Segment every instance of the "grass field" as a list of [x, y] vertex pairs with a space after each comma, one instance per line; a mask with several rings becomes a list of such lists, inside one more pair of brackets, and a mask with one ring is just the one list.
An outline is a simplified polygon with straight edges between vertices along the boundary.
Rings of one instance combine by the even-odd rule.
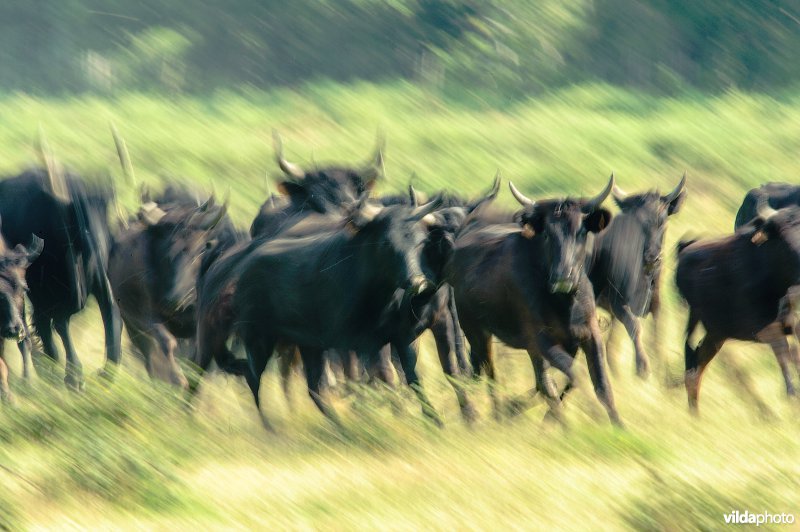
[[[429, 426], [413, 398], [402, 391], [404, 413], [391, 409], [388, 392], [365, 390], [336, 400], [346, 428], [337, 432], [316, 411], [296, 378], [291, 412], [271, 369], [263, 393], [265, 408], [278, 427], [277, 435], [262, 431], [244, 383], [220, 376], [209, 377], [195, 410], [188, 414], [174, 389], [149, 381], [124, 337], [125, 369], [111, 389], [90, 377], [85, 394], [75, 395], [40, 377], [29, 390], [18, 377], [12, 383], [19, 406], [0, 409], [0, 528], [237, 528], [560, 528], [677, 530], [720, 528], [725, 512], [791, 512], [800, 520], [800, 401], [787, 401], [777, 366], [768, 348], [731, 342], [706, 372], [699, 420], [688, 416], [684, 389], [665, 389], [659, 374], [645, 383], [635, 378], [628, 340], [618, 343], [622, 372], [611, 380], [626, 430], [613, 429], [594, 397], [582, 357], [578, 361], [580, 387], [567, 402], [568, 429], [542, 424], [543, 405], [503, 423], [493, 421], [484, 384], [469, 384], [482, 418], [472, 429], [462, 425], [454, 397], [437, 364], [431, 338], [421, 339], [421, 373], [424, 385], [448, 422], [443, 431]], [[773, 97], [737, 93], [666, 100], [603, 86], [577, 87], [497, 110], [473, 96], [468, 103], [445, 101], [412, 86], [329, 85], [288, 92], [220, 95], [207, 99], [161, 98], [127, 93], [108, 99], [35, 100], [19, 95], [0, 96], [0, 173], [13, 173], [36, 159], [31, 144], [41, 123], [56, 155], [70, 168], [98, 180], [111, 172], [125, 209], [136, 208], [138, 189], [122, 179], [108, 126], [112, 119], [128, 142], [138, 181], [157, 188], [164, 179], [194, 181], [201, 189], [231, 192], [231, 216], [246, 227], [266, 194], [265, 175], [275, 175], [269, 131], [280, 129], [288, 158], [305, 165], [318, 161], [360, 161], [369, 155], [378, 126], [387, 133], [386, 178], [379, 191], [403, 190], [413, 172], [417, 189], [432, 191], [445, 187], [471, 196], [487, 188], [497, 168], [530, 197], [597, 193], [613, 170], [624, 190], [671, 189], [686, 169], [690, 193], [683, 209], [670, 223], [666, 245], [666, 334], [659, 340], [674, 374], [682, 368], [681, 336], [685, 315], [672, 283], [675, 241], [685, 233], [715, 235], [731, 231], [736, 208], [748, 188], [770, 180], [796, 181], [800, 151], [800, 95]], [[73, 331], [87, 369], [99, 368], [103, 361], [100, 317], [93, 306], [73, 321]], [[528, 355], [500, 347], [499, 370], [504, 393], [521, 393], [533, 385]], [[752, 375], [760, 395], [773, 406], [775, 417], [765, 420], [732, 384], [718, 359], [734, 358]], [[18, 376], [20, 363], [14, 345], [6, 345], [7, 358]], [[498, 201], [512, 208], [514, 201], [504, 188]]]

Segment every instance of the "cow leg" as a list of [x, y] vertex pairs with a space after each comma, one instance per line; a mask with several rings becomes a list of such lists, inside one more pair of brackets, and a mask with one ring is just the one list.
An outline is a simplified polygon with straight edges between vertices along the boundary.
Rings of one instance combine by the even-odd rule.
[[795, 395], [795, 390], [789, 368], [790, 346], [787, 338], [780, 323], [776, 322], [758, 333], [756, 338], [763, 343], [768, 343], [772, 349], [781, 370], [785, 383], [787, 394], [790, 398]]
[[543, 393], [549, 406], [548, 416], [561, 421], [562, 417], [560, 401], [545, 374], [545, 361], [563, 373], [567, 378], [567, 387], [571, 387], [574, 380], [574, 373], [572, 369], [574, 358], [561, 345], [556, 343], [544, 332], [537, 335], [535, 343], [529, 346], [527, 350], [532, 363], [537, 384], [537, 390]]
[[606, 372], [605, 365], [604, 347], [596, 316], [589, 316], [588, 325], [588, 334], [580, 335], [579, 343], [586, 356], [589, 372], [597, 398], [605, 408], [612, 423], [619, 426], [623, 426], [616, 409], [613, 394]]
[[454, 337], [456, 333], [453, 329], [454, 324], [453, 320], [449, 319], [449, 313], [447, 313], [446, 319], [435, 319], [431, 325], [431, 329], [436, 343], [437, 351], [442, 368], [447, 378], [454, 390], [458, 401], [463, 419], [468, 423], [474, 422], [477, 418], [477, 414], [460, 380], [459, 371], [451, 352], [451, 346], [454, 346]]
[[688, 333], [685, 348], [685, 383], [690, 411], [695, 415], [699, 413], [698, 406], [699, 391], [703, 372], [708, 364], [722, 347], [725, 340], [708, 333], [694, 350], [690, 347]]
[[144, 361], [146, 371], [151, 379], [155, 378], [155, 369], [152, 362], [152, 354], [157, 348], [155, 340], [149, 335], [135, 325], [126, 321], [125, 328], [131, 341], [142, 357]]
[[636, 364], [636, 373], [641, 379], [646, 379], [650, 371], [649, 360], [643, 345], [641, 335], [641, 324], [639, 318], [633, 314], [628, 305], [618, 304], [614, 304], [612, 310], [615, 318], [619, 320], [624, 325], [629, 336], [634, 343]]
[[294, 410], [294, 403], [291, 392], [291, 376], [294, 369], [300, 365], [300, 355], [295, 345], [287, 345], [281, 344], [276, 347], [276, 351], [278, 358], [278, 366], [282, 389], [286, 400], [290, 410]]
[[270, 431], [274, 430], [265, 414], [262, 412], [260, 397], [260, 385], [262, 375], [272, 355], [276, 341], [269, 339], [264, 339], [262, 335], [258, 335], [251, 330], [249, 331], [243, 331], [243, 340], [247, 354], [249, 364], [249, 368], [245, 375], [247, 383], [254, 398], [254, 402], [260, 417], [263, 426]]
[[183, 389], [188, 389], [188, 382], [175, 358], [175, 352], [177, 348], [177, 341], [173, 335], [168, 331], [162, 323], [157, 323], [152, 326], [151, 330], [161, 349], [162, 353], [165, 357], [168, 364], [171, 383]]
[[0, 338], [0, 402], [4, 403], [10, 403], [14, 400], [11, 394], [8, 382], [8, 368], [5, 361], [4, 355], [5, 343], [6, 343], [4, 339]]
[[400, 364], [405, 375], [407, 384], [411, 387], [421, 404], [423, 414], [434, 422], [438, 426], [443, 426], [443, 421], [425, 393], [423, 388], [416, 373], [417, 353], [412, 343], [401, 342], [392, 344], [397, 351], [400, 360]]
[[305, 371], [309, 394], [317, 407], [334, 425], [341, 428], [342, 424], [335, 410], [328, 399], [328, 394], [321, 393], [321, 384], [325, 368], [323, 350], [318, 348], [300, 347], [300, 353]]
[[34, 310], [33, 317], [35, 330], [41, 340], [44, 353], [55, 363], [58, 363], [59, 359], [59, 353], [53, 338], [52, 322], [53, 322], [52, 318], [39, 315]]
[[104, 327], [106, 360], [101, 375], [112, 380], [120, 363], [121, 355], [121, 345], [122, 323], [119, 309], [113, 298], [110, 284], [107, 276], [103, 273], [99, 288], [98, 286], [93, 292], [99, 307]]
[[53, 319], [54, 328], [61, 338], [66, 354], [66, 366], [65, 383], [69, 389], [80, 390], [85, 387], [82, 365], [78, 357], [71, 339], [69, 328], [69, 318]]
[[461, 375], [466, 376], [471, 375], [472, 369], [467, 359], [463, 332], [460, 326], [453, 288], [449, 285], [448, 290], [448, 295], [447, 316], [444, 318], [450, 321], [453, 333], [453, 346]]
[[381, 349], [376, 352], [371, 352], [362, 356], [364, 365], [366, 369], [370, 384], [379, 380], [390, 387], [395, 387], [395, 382], [392, 361], [392, 351], [391, 344], [386, 344]]
[[486, 373], [489, 393], [493, 406], [493, 414], [496, 420], [502, 419], [501, 402], [497, 388], [496, 374], [493, 353], [492, 336], [484, 332], [480, 327], [471, 324], [462, 323], [467, 340], [470, 345], [470, 359], [472, 367], [472, 374], [474, 379], [478, 379], [482, 373]]
[[606, 344], [606, 349], [607, 361], [611, 374], [616, 377], [619, 376], [618, 361], [617, 357], [611, 355], [617, 353], [616, 345], [618, 344], [617, 339], [618, 325], [619, 321], [613, 313], [609, 317], [609, 327], [608, 338]]
[[18, 342], [18, 348], [21, 355], [23, 366], [23, 377], [26, 383], [30, 383], [32, 375], [32, 362], [31, 358], [32, 346], [32, 342], [23, 309], [22, 321], [23, 323], [24, 337], [22, 341]]

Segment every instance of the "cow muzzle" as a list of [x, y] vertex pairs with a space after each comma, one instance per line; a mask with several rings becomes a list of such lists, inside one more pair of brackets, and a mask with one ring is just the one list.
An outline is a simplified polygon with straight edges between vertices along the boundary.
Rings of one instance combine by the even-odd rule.
[[17, 323], [3, 328], [0, 333], [4, 339], [10, 339], [14, 340], [18, 342], [22, 341], [25, 337], [25, 333], [24, 328], [21, 324]]
[[406, 289], [406, 295], [412, 297], [420, 297], [432, 293], [435, 288], [433, 284], [428, 281], [424, 275], [417, 275], [409, 279]]
[[567, 278], [563, 278], [550, 283], [550, 289], [551, 293], [563, 293], [567, 294], [575, 292], [577, 289], [577, 283]]

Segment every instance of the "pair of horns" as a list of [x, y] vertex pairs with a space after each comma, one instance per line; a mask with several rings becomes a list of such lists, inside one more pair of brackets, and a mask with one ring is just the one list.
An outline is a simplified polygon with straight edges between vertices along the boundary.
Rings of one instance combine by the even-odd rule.
[[[273, 129], [273, 146], [275, 153], [276, 160], [280, 168], [286, 176], [293, 180], [300, 180], [304, 179], [306, 173], [302, 167], [285, 159], [283, 152], [283, 147], [281, 137], [277, 131]], [[362, 177], [368, 180], [377, 178], [384, 173], [383, 162], [383, 152], [385, 148], [385, 138], [383, 134], [379, 132], [377, 136], [376, 147], [375, 151], [369, 162], [359, 172]]]
[[[684, 171], [681, 179], [677, 186], [669, 193], [660, 197], [663, 203], [671, 203], [677, 199], [684, 190], [686, 185], [686, 172]], [[615, 185], [612, 191], [614, 198], [618, 201], [624, 200], [627, 195], [622, 189]]]
[[[608, 183], [604, 189], [596, 196], [581, 203], [581, 211], [587, 214], [595, 211], [607, 198], [611, 192], [615, 184], [615, 177], [612, 172]], [[512, 182], [509, 182], [509, 187], [512, 194], [517, 201], [524, 207], [531, 207], [535, 205], [535, 201], [527, 197], [523, 194], [514, 186]]]

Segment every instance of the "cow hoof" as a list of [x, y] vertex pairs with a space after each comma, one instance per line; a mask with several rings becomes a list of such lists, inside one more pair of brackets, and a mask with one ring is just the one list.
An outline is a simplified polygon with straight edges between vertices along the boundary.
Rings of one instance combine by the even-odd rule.
[[116, 369], [102, 368], [97, 373], [97, 378], [104, 381], [110, 383], [114, 381], [116, 374]]
[[0, 403], [7, 406], [16, 406], [16, 401], [14, 395], [9, 391], [7, 392], [0, 392]]
[[636, 373], [639, 378], [643, 380], [647, 380], [650, 374], [650, 369], [648, 363], [644, 362], [638, 363], [637, 361], [636, 369]]
[[479, 417], [477, 411], [471, 403], [467, 403], [461, 407], [462, 418], [467, 425], [470, 426], [474, 425], [478, 421]]
[[71, 374], [65, 375], [64, 382], [68, 389], [75, 392], [83, 392], [85, 389], [85, 382], [82, 376]]

